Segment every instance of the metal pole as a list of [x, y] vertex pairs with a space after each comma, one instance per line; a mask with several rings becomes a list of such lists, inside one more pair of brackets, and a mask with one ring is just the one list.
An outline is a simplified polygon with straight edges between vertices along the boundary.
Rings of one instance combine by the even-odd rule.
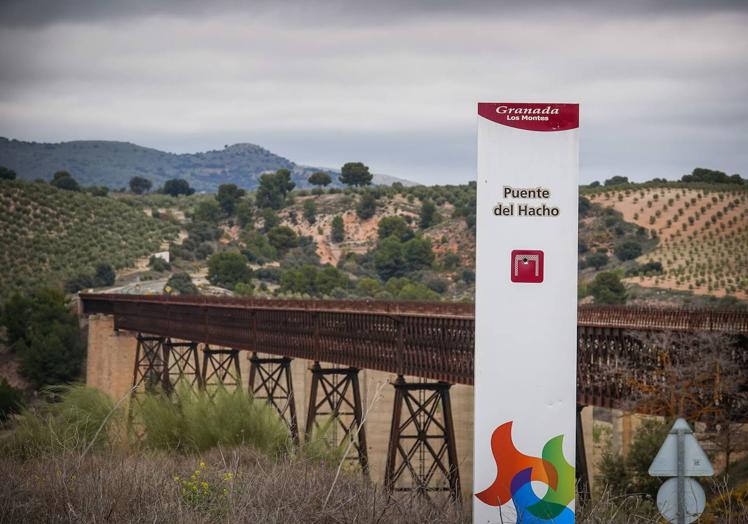
[[677, 513], [677, 524], [686, 524], [685, 484], [685, 451], [684, 447], [685, 437], [685, 431], [682, 429], [677, 429], [677, 502], [678, 506]]

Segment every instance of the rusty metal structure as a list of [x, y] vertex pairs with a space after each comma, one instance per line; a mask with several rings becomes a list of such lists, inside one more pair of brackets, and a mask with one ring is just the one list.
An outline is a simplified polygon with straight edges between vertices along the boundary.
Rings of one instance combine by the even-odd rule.
[[[453, 384], [473, 385], [474, 309], [472, 304], [311, 300], [266, 300], [222, 298], [80, 294], [81, 313], [113, 315], [115, 328], [138, 333], [138, 346], [132, 386], [145, 385], [144, 391], [160, 380], [169, 385], [184, 374], [199, 388], [242, 387], [238, 352], [251, 351], [249, 391], [274, 407], [287, 423], [294, 439], [299, 439], [289, 366], [293, 357], [312, 361], [312, 392], [308, 409], [306, 435], [310, 434], [324, 417], [331, 417], [342, 432], [338, 442], [352, 442], [353, 459], [367, 472], [366, 436], [358, 378], [358, 369], [378, 370], [395, 375], [395, 401], [384, 484], [392, 491], [412, 489], [425, 494], [447, 491], [453, 498], [459, 498], [459, 479], [448, 387]], [[630, 395], [627, 382], [611, 379], [605, 371], [623, 359], [638, 362], [635, 380], [653, 384], [657, 378], [657, 358], [654, 350], [644, 346], [635, 334], [656, 331], [723, 331], [742, 337], [742, 349], [748, 337], [748, 312], [651, 308], [603, 307], [582, 306], [578, 311], [577, 404], [620, 408]], [[176, 357], [176, 348], [188, 348], [190, 367]], [[577, 447], [578, 462], [584, 475], [584, 450]], [[204, 345], [202, 367], [196, 357], [198, 344]]]
[[293, 441], [296, 445], [300, 443], [294, 393], [290, 367], [292, 361], [289, 357], [271, 358], [262, 358], [254, 351], [250, 358], [249, 391], [255, 399], [262, 400], [272, 406], [288, 427]]

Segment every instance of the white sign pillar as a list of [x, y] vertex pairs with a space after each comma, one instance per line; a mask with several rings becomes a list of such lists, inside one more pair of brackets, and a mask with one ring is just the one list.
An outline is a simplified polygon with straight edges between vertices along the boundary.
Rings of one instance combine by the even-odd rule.
[[474, 476], [473, 523], [574, 523], [576, 385], [578, 152], [578, 104], [484, 103], [478, 104], [478, 160], [477, 209]]

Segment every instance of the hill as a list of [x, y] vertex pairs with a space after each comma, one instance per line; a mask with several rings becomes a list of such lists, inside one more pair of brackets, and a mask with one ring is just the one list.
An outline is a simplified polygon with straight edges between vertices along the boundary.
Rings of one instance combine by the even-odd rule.
[[748, 299], [748, 191], [735, 186], [717, 185], [690, 188], [683, 185], [670, 186], [611, 189], [597, 192], [589, 197], [591, 201], [618, 210], [625, 220], [646, 229], [660, 240], [657, 247], [639, 258], [641, 264], [654, 262], [662, 264], [662, 273], [630, 275], [626, 280], [643, 287], [688, 291], [698, 295], [724, 296], [730, 295], [743, 300]]
[[[261, 147], [253, 144], [234, 144], [223, 149], [189, 154], [174, 154], [125, 142], [103, 141], [77, 141], [57, 143], [27, 142], [0, 137], [0, 165], [14, 170], [21, 179], [32, 181], [37, 179], [50, 180], [57, 170], [67, 170], [83, 185], [103, 185], [113, 189], [126, 188], [132, 176], [141, 176], [151, 180], [155, 188], [172, 178], [184, 178], [198, 191], [215, 192], [220, 184], [233, 183], [246, 189], [255, 189], [262, 173], [282, 169], [289, 169], [298, 188], [310, 187], [307, 181], [309, 175], [320, 169], [296, 164]], [[375, 175], [375, 183], [390, 184], [395, 181], [408, 182], [381, 175]], [[335, 185], [339, 185], [335, 170], [321, 169], [332, 175]]]
[[0, 180], [0, 244], [3, 248], [0, 252], [0, 299], [5, 299], [15, 291], [26, 290], [40, 284], [58, 285], [67, 280], [82, 273], [92, 274], [98, 264], [107, 264], [115, 268], [133, 267], [136, 259], [158, 251], [165, 240], [175, 237], [179, 228], [172, 221], [150, 218], [141, 209], [108, 197], [96, 197], [89, 194], [59, 190], [47, 184]]

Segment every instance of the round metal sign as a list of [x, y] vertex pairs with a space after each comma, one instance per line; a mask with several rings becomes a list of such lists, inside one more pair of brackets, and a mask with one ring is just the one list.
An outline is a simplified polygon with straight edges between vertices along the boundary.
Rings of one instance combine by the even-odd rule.
[[[684, 478], [685, 502], [685, 523], [689, 524], [697, 520], [700, 515], [704, 510], [706, 500], [704, 491], [700, 484], [695, 480], [691, 478]], [[678, 494], [677, 490], [678, 478], [671, 478], [663, 483], [658, 492], [657, 497], [657, 507], [663, 517], [671, 523], [676, 523], [678, 515]]]

